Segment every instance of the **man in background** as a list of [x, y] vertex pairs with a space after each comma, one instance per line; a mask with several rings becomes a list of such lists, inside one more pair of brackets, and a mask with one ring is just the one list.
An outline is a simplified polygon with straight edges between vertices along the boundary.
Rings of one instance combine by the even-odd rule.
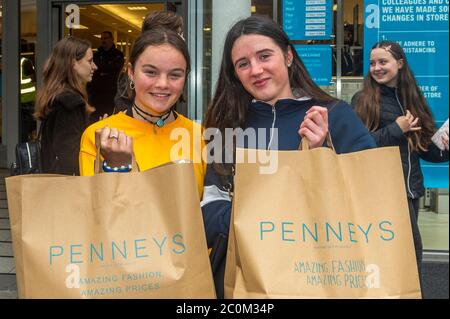
[[124, 64], [124, 56], [122, 52], [116, 48], [113, 39], [113, 34], [109, 31], [105, 31], [101, 33], [101, 45], [94, 54], [94, 62], [98, 68], [94, 74], [93, 79], [88, 89], [89, 95], [89, 104], [97, 109], [91, 115], [91, 122], [96, 122], [105, 114], [112, 115], [114, 111], [114, 100], [117, 90], [117, 81]]

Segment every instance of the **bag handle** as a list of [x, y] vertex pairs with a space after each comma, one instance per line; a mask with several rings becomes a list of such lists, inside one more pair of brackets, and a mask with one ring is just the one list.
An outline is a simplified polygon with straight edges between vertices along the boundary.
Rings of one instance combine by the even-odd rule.
[[[302, 137], [299, 145], [298, 150], [310, 150], [310, 144], [307, 138], [306, 137]], [[330, 148], [335, 152], [336, 152], [333, 144], [330, 132], [328, 132], [326, 138], [326, 142], [328, 147]]]
[[[97, 175], [102, 173], [101, 163], [100, 158], [100, 147], [97, 147], [97, 152], [94, 164], [94, 175]], [[139, 172], [140, 171], [135, 158], [134, 151], [132, 154], [132, 171], [137, 172]]]

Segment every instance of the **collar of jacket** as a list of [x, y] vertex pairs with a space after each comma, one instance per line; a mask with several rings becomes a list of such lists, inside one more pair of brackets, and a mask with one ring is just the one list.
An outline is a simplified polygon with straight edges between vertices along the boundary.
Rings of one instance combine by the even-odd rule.
[[65, 109], [72, 110], [80, 107], [84, 107], [86, 103], [84, 99], [80, 94], [73, 91], [66, 90], [61, 93], [55, 97], [54, 102], [59, 104], [65, 108]]
[[390, 95], [394, 96], [397, 89], [398, 88], [392, 87], [391, 87], [384, 85], [380, 85], [380, 92], [383, 94]]
[[309, 97], [302, 97], [297, 99], [289, 98], [284, 98], [277, 101], [273, 106], [266, 102], [258, 100], [253, 100], [249, 106], [249, 110], [253, 111], [262, 115], [266, 115], [271, 116], [274, 108], [278, 114], [288, 113], [297, 111], [298, 109], [306, 106], [310, 106], [312, 99]]

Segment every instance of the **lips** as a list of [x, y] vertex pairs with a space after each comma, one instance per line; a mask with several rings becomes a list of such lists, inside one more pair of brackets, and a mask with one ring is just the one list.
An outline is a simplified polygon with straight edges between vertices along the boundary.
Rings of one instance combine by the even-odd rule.
[[171, 94], [167, 93], [151, 93], [149, 94], [153, 96], [153, 97], [162, 99], [170, 97]]
[[378, 79], [382, 79], [382, 78], [386, 77], [387, 73], [383, 72], [384, 73], [374, 73], [373, 76]]
[[265, 86], [268, 82], [270, 78], [266, 78], [264, 79], [258, 80], [254, 82], [253, 81], [253, 85], [257, 87], [261, 87]]

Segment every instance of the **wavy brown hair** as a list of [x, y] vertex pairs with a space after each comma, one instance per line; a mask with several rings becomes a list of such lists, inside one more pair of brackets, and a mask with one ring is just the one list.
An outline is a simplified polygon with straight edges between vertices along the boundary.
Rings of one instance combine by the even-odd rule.
[[[224, 139], [226, 128], [244, 128], [248, 106], [253, 98], [245, 89], [236, 75], [231, 56], [232, 49], [237, 39], [243, 35], [251, 35], [253, 34], [265, 36], [273, 40], [287, 57], [289, 47], [293, 55], [293, 60], [291, 66], [288, 70], [289, 80], [291, 88], [301, 95], [311, 97], [320, 103], [329, 103], [336, 100], [322, 90], [315, 84], [286, 34], [276, 22], [263, 16], [254, 15], [250, 17], [239, 21], [228, 32], [225, 41], [220, 72], [217, 85], [214, 96], [205, 116], [204, 123], [205, 128], [218, 128], [222, 134], [222, 138]], [[219, 174], [228, 175], [231, 173], [232, 165], [225, 165], [215, 163], [214, 168]], [[224, 140], [222, 145], [225, 145]]]
[[56, 97], [63, 92], [73, 92], [81, 95], [86, 102], [86, 114], [92, 113], [94, 109], [87, 102], [87, 94], [86, 87], [80, 79], [73, 66], [75, 61], [83, 59], [91, 45], [89, 41], [71, 36], [60, 40], [55, 46], [50, 56], [47, 60], [44, 66], [41, 86], [38, 91], [36, 99], [34, 117], [40, 120], [45, 119], [52, 110], [51, 106]]
[[[431, 141], [431, 136], [435, 133], [436, 129], [433, 117], [423, 94], [418, 86], [411, 69], [407, 61], [405, 53], [398, 43], [389, 41], [382, 41], [375, 44], [370, 50], [380, 48], [384, 49], [388, 52], [398, 61], [403, 59], [403, 66], [398, 72], [397, 87], [401, 104], [405, 110], [409, 110], [414, 117], [418, 117], [420, 121], [421, 130], [407, 133], [407, 140], [414, 150], [419, 150], [426, 151]], [[373, 78], [369, 72], [365, 78], [362, 93], [357, 96], [355, 102], [355, 111], [359, 116], [369, 131], [375, 131], [379, 128], [381, 108], [380, 103], [380, 85]]]

